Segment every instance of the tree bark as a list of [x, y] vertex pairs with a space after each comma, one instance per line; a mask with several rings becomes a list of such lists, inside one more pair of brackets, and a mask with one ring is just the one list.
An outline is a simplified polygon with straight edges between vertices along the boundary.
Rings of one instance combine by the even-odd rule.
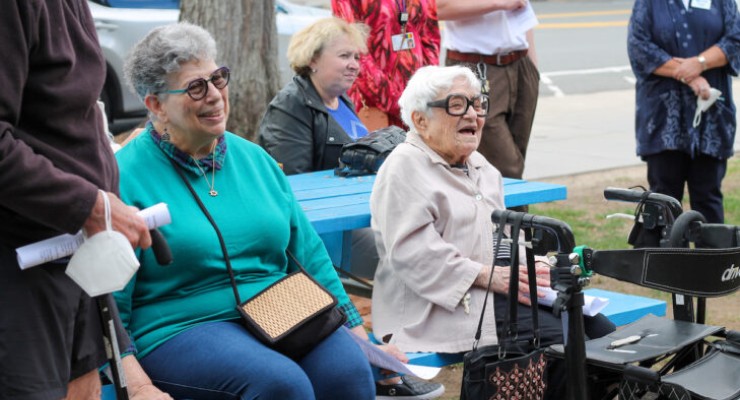
[[199, 25], [210, 32], [216, 40], [219, 54], [216, 62], [229, 67], [231, 71], [231, 79], [229, 83], [230, 114], [227, 126], [228, 130], [252, 141], [256, 141], [257, 129], [268, 104], [279, 90], [279, 74], [277, 66], [277, 47], [278, 41], [275, 18], [275, 0], [181, 0], [180, 20]]

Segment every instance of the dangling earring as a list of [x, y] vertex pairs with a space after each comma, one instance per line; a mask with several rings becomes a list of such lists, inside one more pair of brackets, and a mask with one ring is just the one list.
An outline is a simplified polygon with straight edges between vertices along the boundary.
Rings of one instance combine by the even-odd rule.
[[168, 131], [168, 128], [165, 126], [163, 134], [161, 136], [161, 140], [164, 141], [169, 141], [171, 136], [170, 135]]

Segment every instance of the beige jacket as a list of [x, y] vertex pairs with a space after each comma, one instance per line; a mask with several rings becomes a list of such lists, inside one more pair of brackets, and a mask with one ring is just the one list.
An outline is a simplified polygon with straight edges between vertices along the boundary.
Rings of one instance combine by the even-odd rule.
[[[482, 267], [493, 263], [493, 227], [491, 216], [492, 210], [504, 208], [502, 175], [476, 151], [468, 159], [468, 175], [461, 169], [452, 167], [422, 141], [418, 133], [410, 131], [405, 142], [397, 147], [386, 160], [378, 173], [370, 200], [372, 217], [371, 222], [380, 259], [375, 276], [375, 285], [372, 298], [372, 318], [374, 334], [378, 339], [392, 333], [391, 342], [404, 351], [429, 351], [451, 353], [471, 350], [485, 291], [472, 285]], [[484, 322], [480, 345], [498, 343], [491, 297]]]

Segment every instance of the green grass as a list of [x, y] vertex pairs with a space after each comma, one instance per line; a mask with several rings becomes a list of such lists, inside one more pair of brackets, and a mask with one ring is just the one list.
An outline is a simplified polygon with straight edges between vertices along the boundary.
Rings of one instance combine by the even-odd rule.
[[[612, 182], [600, 182], [596, 178], [594, 184], [574, 189], [569, 188], [568, 200], [544, 204], [537, 204], [530, 206], [530, 213], [546, 216], [564, 221], [571, 225], [577, 245], [587, 245], [595, 249], [616, 249], [627, 248], [627, 238], [633, 224], [630, 220], [619, 218], [606, 219], [607, 215], [617, 213], [634, 214], [635, 204], [620, 202], [606, 202], [603, 198], [603, 187], [610, 186], [629, 187], [639, 184], [645, 185], [644, 182], [634, 181], [621, 186], [611, 184]], [[740, 225], [740, 160], [731, 159], [728, 163], [728, 170], [723, 183], [725, 218], [726, 223]], [[684, 197], [684, 210], [690, 209], [688, 202], [688, 193]]]
[[[595, 216], [588, 210], [569, 208], [564, 207], [562, 208], [549, 208], [544, 215], [556, 219], [567, 222], [570, 226], [573, 232], [577, 245], [585, 245], [595, 249], [599, 249], [604, 250], [625, 248], [627, 236], [633, 223], [627, 219], [619, 218], [606, 219], [606, 215], [602, 216]], [[615, 212], [633, 215], [634, 208], [623, 208], [613, 211]], [[537, 214], [539, 209], [534, 206], [530, 208], [530, 212]]]

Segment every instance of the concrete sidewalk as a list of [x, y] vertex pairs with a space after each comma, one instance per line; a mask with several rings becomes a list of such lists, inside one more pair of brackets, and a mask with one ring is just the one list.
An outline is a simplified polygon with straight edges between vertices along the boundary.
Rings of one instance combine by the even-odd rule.
[[[572, 95], [561, 97], [540, 97], [536, 114], [528, 151], [524, 175], [525, 179], [540, 179], [638, 165], [642, 162], [635, 154], [634, 120], [635, 98], [634, 90], [619, 91]], [[736, 95], [740, 90], [740, 80], [735, 79], [733, 89]], [[740, 135], [736, 136], [735, 149], [740, 149]]]

